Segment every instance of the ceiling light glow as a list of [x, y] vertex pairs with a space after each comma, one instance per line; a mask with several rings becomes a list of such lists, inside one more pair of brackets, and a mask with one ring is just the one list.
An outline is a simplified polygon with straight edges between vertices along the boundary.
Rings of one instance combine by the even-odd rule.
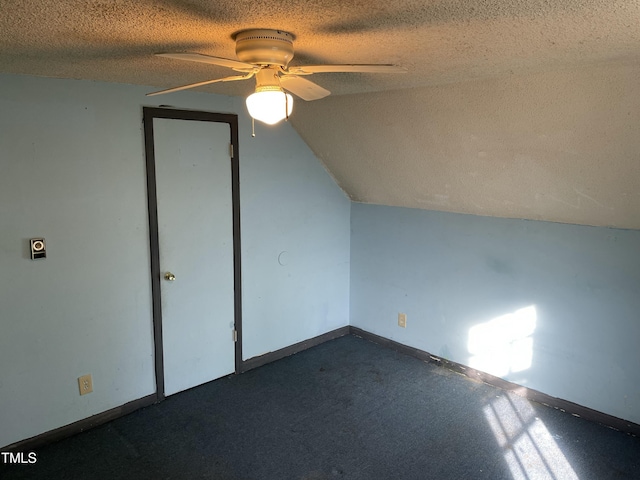
[[288, 117], [292, 113], [293, 100], [292, 96], [278, 87], [275, 89], [258, 89], [246, 99], [247, 108], [251, 117], [269, 125], [273, 125]]

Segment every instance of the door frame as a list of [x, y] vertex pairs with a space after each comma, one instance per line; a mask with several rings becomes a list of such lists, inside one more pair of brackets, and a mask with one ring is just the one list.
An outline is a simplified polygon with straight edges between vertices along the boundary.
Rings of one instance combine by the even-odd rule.
[[143, 120], [146, 167], [151, 270], [153, 326], [156, 387], [156, 402], [165, 400], [163, 347], [162, 334], [161, 280], [157, 206], [156, 171], [153, 122], [154, 118], [212, 122], [229, 124], [230, 129], [230, 149], [232, 200], [234, 292], [234, 320], [236, 333], [235, 344], [235, 374], [240, 373], [242, 369], [242, 314], [241, 269], [239, 159], [238, 136], [238, 116], [234, 114], [225, 114], [208, 112], [155, 107], [143, 107]]

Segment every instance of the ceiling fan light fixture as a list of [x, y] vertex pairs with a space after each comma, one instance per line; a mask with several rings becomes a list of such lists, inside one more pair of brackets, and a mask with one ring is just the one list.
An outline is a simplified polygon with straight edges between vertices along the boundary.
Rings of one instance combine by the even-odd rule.
[[296, 66], [289, 68], [289, 63], [294, 55], [294, 35], [281, 30], [265, 29], [250, 29], [237, 32], [234, 36], [237, 60], [195, 53], [159, 53], [158, 56], [180, 60], [210, 64], [230, 68], [243, 74], [209, 80], [171, 88], [147, 94], [152, 95], [164, 94], [221, 82], [244, 80], [255, 77], [256, 87], [253, 94], [246, 99], [247, 108], [252, 118], [266, 124], [273, 125], [288, 117], [292, 113], [293, 98], [288, 91], [305, 101], [319, 100], [329, 95], [330, 91], [305, 78], [314, 73], [354, 72], [359, 73], [407, 73], [406, 69], [395, 65], [387, 64], [329, 64]]
[[258, 87], [256, 92], [247, 97], [246, 102], [247, 108], [251, 117], [268, 125], [273, 125], [288, 117], [292, 113], [293, 97], [289, 94], [285, 92], [279, 87]]

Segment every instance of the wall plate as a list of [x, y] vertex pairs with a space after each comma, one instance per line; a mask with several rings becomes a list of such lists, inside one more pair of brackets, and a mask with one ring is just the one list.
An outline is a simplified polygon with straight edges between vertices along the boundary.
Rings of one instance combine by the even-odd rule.
[[78, 380], [80, 395], [84, 395], [93, 392], [92, 376], [91, 374], [87, 374], [78, 378]]

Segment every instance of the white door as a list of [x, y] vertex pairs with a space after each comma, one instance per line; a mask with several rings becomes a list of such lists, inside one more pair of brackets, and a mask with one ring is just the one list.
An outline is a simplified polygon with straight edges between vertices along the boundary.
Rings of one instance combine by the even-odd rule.
[[162, 337], [165, 395], [170, 395], [234, 372], [234, 287], [232, 201], [230, 145], [230, 128], [228, 124], [215, 122], [154, 118], [153, 123], [156, 173], [159, 250], [161, 282]]

